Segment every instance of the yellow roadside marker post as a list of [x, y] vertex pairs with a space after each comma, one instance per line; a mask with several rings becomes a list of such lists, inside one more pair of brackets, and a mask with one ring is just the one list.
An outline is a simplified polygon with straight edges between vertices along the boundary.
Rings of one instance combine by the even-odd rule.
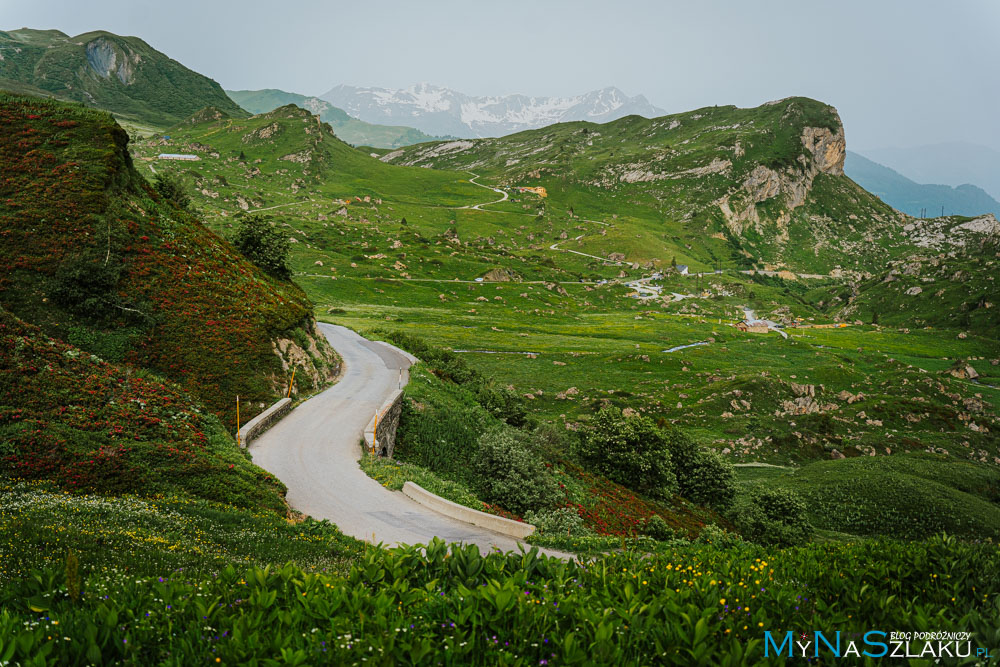
[[290, 397], [295, 375], [297, 368], [293, 366], [293, 372], [290, 380], [286, 397]]
[[378, 413], [376, 409], [374, 420], [373, 439], [372, 451], [371, 453], [374, 458], [377, 445], [377, 433], [378, 417]]
[[237, 394], [236, 399], [236, 407], [237, 417], [236, 422], [237, 428], [236, 437], [238, 446], [241, 445], [239, 432], [240, 430], [240, 416], [239, 397]]

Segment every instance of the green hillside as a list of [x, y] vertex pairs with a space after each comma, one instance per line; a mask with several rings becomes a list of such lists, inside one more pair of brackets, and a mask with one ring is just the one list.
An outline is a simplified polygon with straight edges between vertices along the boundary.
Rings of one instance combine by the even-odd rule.
[[0, 88], [19, 93], [34, 94], [41, 91], [56, 98], [73, 101], [110, 111], [119, 118], [141, 124], [160, 127], [172, 124], [207, 106], [215, 106], [234, 116], [245, 115], [244, 111], [229, 99], [216, 82], [183, 66], [136, 37], [119, 36], [105, 31], [96, 31], [71, 37], [57, 30], [24, 29], [0, 32]]
[[160, 197], [135, 170], [127, 148], [127, 136], [108, 114], [76, 105], [24, 97], [1, 97], [0, 102], [0, 216], [3, 239], [0, 250], [0, 304], [19, 318], [41, 327], [45, 333], [112, 361], [153, 369], [181, 384], [222, 418], [227, 429], [235, 426], [235, 396], [244, 397], [244, 420], [275, 400], [287, 385], [293, 359], [298, 359], [297, 390], [306, 391], [327, 382], [335, 368], [335, 356], [316, 331], [309, 301], [296, 285], [269, 277], [200, 223], [197, 217]]
[[445, 139], [445, 137], [433, 137], [411, 127], [371, 124], [349, 116], [346, 112], [321, 99], [275, 89], [226, 91], [227, 95], [241, 107], [254, 115], [269, 112], [279, 107], [291, 104], [304, 108], [319, 116], [321, 120], [330, 124], [337, 136], [347, 143], [357, 146], [368, 146], [381, 149], [390, 149], [430, 141]]
[[[601, 125], [581, 122], [561, 124], [500, 138], [443, 142], [407, 147], [382, 156], [390, 163], [452, 169], [469, 169], [502, 186], [543, 186], [548, 191], [546, 205], [598, 220], [613, 217], [632, 226], [630, 238], [611, 237], [601, 240], [604, 245], [617, 238], [627, 259], [666, 264], [672, 255], [699, 269], [755, 265], [761, 268], [783, 268], [812, 273], [827, 273], [833, 270], [870, 270], [894, 254], [894, 246], [905, 241], [900, 230], [904, 218], [843, 175], [845, 143], [841, 122], [834, 108], [808, 98], [789, 98], [751, 109], [716, 106], [654, 119], [629, 117]], [[855, 250], [870, 239], [875, 239], [862, 254]]]
[[[995, 424], [1000, 394], [974, 399], [977, 388], [950, 376], [928, 385], [926, 371], [943, 371], [959, 358], [1000, 355], [1000, 347], [988, 330], [961, 340], [955, 331], [908, 333], [872, 325], [857, 312], [840, 313], [852, 294], [853, 278], [755, 275], [732, 268], [700, 277], [670, 271], [670, 259], [693, 264], [699, 241], [662, 232], [665, 222], [609, 212], [643, 210], [597, 197], [578, 200], [572, 218], [553, 185], [547, 198], [505, 187], [506, 201], [472, 208], [502, 197], [469, 173], [385, 164], [350, 148], [319, 127], [316, 117], [292, 106], [249, 119], [196, 119], [172, 129], [169, 138], [136, 143], [141, 169], [171, 170], [185, 181], [209, 225], [222, 232], [232, 227], [233, 214], [245, 208], [268, 215], [294, 237], [292, 268], [322, 317], [363, 331], [377, 326], [419, 335], [436, 345], [457, 350], [470, 365], [527, 397], [526, 408], [537, 420], [582, 430], [604, 404], [635, 409], [668, 420], [737, 461], [765, 460], [780, 463], [829, 457], [834, 449], [852, 455], [885, 450], [886, 432], [893, 433], [892, 451], [941, 447], [960, 457], [993, 460], [999, 450], [994, 429], [968, 430], [950, 394], [983, 403], [977, 423]], [[851, 323], [850, 328], [789, 328], [789, 339], [740, 333], [731, 326], [744, 317], [743, 307], [788, 325]], [[657, 265], [633, 261], [655, 243], [665, 250], [662, 276], [653, 278]], [[162, 151], [194, 152], [203, 159], [195, 164], [148, 160]], [[903, 256], [922, 237], [902, 224], [894, 256]], [[644, 277], [660, 294], [643, 299], [628, 283]], [[926, 402], [930, 417], [908, 422], [903, 415]], [[976, 366], [989, 384], [1000, 370], [987, 363]], [[964, 244], [983, 237], [971, 228], [953, 236]], [[829, 176], [846, 187], [857, 187], [843, 177]], [[672, 347], [701, 342], [700, 346], [668, 352]], [[433, 150], [434, 144], [402, 152]], [[489, 165], [472, 164], [476, 174]]]
[[844, 319], [854, 319], [894, 326], [949, 328], [994, 337], [1000, 326], [1000, 288], [997, 284], [997, 268], [1000, 264], [1000, 224], [993, 215], [976, 217], [949, 216], [930, 219], [914, 219], [906, 227], [907, 233], [919, 243], [920, 249], [892, 260], [878, 272], [852, 283], [846, 288], [819, 290], [810, 296], [823, 310]]
[[169, 494], [206, 499], [244, 507], [283, 511], [284, 486], [248, 461], [216, 416], [205, 413], [202, 405], [176, 386], [145, 370], [106, 362], [96, 356], [43, 335], [39, 330], [0, 310], [0, 477], [50, 481], [69, 491], [109, 494], [135, 493], [147, 496]]

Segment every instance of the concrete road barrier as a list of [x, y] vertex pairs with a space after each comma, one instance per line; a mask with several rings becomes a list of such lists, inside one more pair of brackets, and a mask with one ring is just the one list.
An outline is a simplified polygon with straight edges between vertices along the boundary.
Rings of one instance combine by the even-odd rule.
[[478, 526], [519, 539], [524, 539], [535, 532], [535, 526], [475, 510], [453, 502], [431, 493], [411, 481], [407, 481], [403, 486], [402, 492], [416, 502], [443, 515], [453, 519]]
[[292, 400], [286, 397], [281, 399], [252, 419], [243, 426], [239, 431], [239, 441], [241, 446], [247, 447], [249, 442], [260, 435], [289, 412], [292, 407]]

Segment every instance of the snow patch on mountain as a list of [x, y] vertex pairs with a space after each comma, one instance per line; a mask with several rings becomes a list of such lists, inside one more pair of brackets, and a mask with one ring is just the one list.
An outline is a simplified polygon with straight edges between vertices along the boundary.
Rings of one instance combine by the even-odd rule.
[[521, 95], [474, 97], [441, 87], [423, 83], [400, 90], [339, 85], [320, 97], [365, 122], [380, 124], [405, 124], [433, 135], [450, 135], [466, 138], [500, 136], [561, 122], [580, 120], [606, 122], [634, 114], [648, 117], [663, 116], [666, 112], [652, 105], [642, 95], [629, 97], [617, 88], [611, 87], [571, 97], [532, 97]]

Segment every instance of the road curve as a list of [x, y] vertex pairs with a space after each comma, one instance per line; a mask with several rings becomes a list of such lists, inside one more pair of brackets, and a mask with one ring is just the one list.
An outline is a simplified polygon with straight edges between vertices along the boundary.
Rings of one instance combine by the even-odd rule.
[[387, 545], [426, 543], [436, 536], [448, 541], [476, 544], [484, 554], [496, 548], [504, 551], [517, 550], [518, 540], [481, 528], [447, 518], [421, 506], [399, 492], [388, 490], [366, 475], [359, 467], [361, 433], [376, 410], [397, 387], [401, 375], [406, 383], [410, 361], [405, 355], [387, 345], [370, 341], [341, 326], [320, 323], [321, 330], [343, 359], [344, 369], [338, 383], [295, 408], [292, 412], [251, 443], [250, 448], [254, 463], [271, 472], [288, 487], [287, 501], [295, 509], [314, 518], [331, 520], [346, 534], [367, 541]]

